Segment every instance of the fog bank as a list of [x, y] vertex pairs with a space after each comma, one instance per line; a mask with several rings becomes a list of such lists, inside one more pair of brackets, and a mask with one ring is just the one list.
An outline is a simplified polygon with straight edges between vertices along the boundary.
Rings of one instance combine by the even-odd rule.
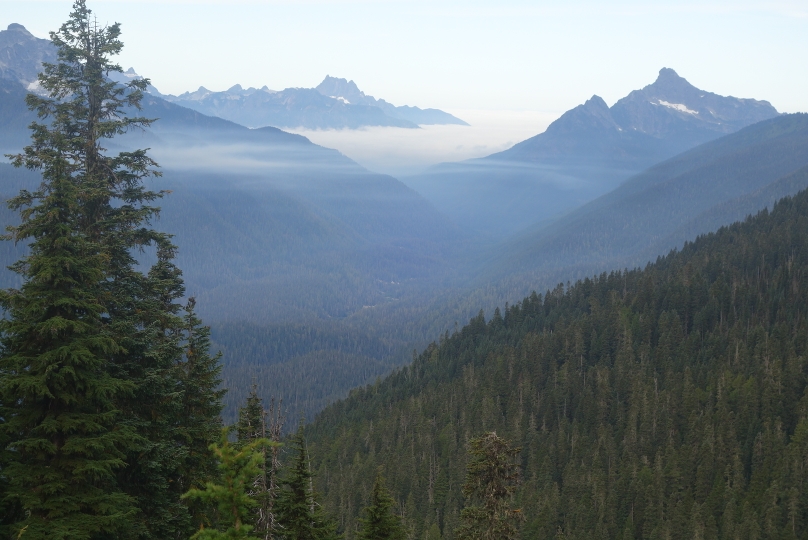
[[559, 116], [559, 112], [498, 110], [447, 110], [452, 114], [468, 122], [471, 126], [445, 125], [423, 126], [419, 129], [408, 129], [389, 127], [372, 127], [354, 130], [313, 130], [297, 129], [288, 131], [306, 136], [314, 143], [336, 149], [370, 170], [399, 177], [417, 173], [434, 164], [483, 157], [506, 149], [521, 141], [544, 131], [549, 124]]

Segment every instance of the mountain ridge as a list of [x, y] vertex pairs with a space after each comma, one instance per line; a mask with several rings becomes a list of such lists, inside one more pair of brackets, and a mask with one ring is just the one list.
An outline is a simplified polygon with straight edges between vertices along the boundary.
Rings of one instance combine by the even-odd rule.
[[515, 234], [537, 223], [557, 218], [576, 207], [613, 189], [626, 179], [652, 165], [744, 127], [779, 115], [776, 109], [765, 101], [720, 96], [698, 89], [671, 69], [663, 67], [654, 83], [632, 92], [610, 107], [597, 95], [561, 115], [544, 132], [527, 139], [502, 152], [463, 162], [441, 164], [403, 180], [458, 223], [499, 239]]
[[437, 109], [423, 109], [407, 106], [397, 107], [381, 99], [377, 100], [361, 91], [353, 81], [327, 76], [316, 88], [288, 88], [279, 91], [271, 90], [267, 87], [246, 89], [237, 84], [222, 92], [215, 92], [202, 87], [193, 92], [186, 92], [177, 96], [160, 94], [163, 99], [211, 115], [228, 119], [249, 127], [260, 127], [268, 125], [285, 128], [328, 129], [354, 129], [369, 126], [416, 128], [420, 125], [437, 124], [469, 125], [458, 118]]

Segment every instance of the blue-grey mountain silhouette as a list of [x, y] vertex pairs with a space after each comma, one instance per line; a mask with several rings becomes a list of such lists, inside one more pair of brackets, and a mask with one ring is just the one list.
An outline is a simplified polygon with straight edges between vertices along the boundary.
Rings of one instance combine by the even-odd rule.
[[194, 92], [187, 92], [178, 96], [161, 95], [164, 99], [209, 115], [221, 117], [249, 127], [275, 126], [288, 128], [331, 129], [353, 129], [368, 126], [386, 126], [408, 128], [415, 128], [423, 124], [467, 124], [454, 116], [439, 110], [405, 106], [397, 107], [383, 100], [378, 100], [361, 92], [353, 81], [328, 77], [316, 88], [288, 88], [281, 91], [274, 91], [266, 87], [245, 89], [238, 84], [222, 92], [214, 92], [202, 87]]
[[725, 97], [696, 88], [670, 68], [664, 68], [654, 83], [631, 93], [610, 107], [597, 95], [562, 115], [542, 133], [524, 141], [505, 151], [483, 158], [439, 165], [405, 181], [459, 223], [497, 237], [502, 237], [539, 222], [552, 219], [614, 188], [631, 175], [674, 155], [754, 123], [778, 116], [778, 111], [766, 101]]

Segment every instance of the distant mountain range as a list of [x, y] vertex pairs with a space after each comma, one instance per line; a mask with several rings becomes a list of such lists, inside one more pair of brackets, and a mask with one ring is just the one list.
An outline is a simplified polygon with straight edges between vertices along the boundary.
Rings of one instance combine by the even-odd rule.
[[[370, 173], [340, 153], [274, 127], [253, 129], [167, 100], [154, 89], [143, 100], [143, 115], [159, 119], [148, 131], [135, 131], [110, 141], [110, 150], [148, 147], [165, 172], [152, 186], [173, 192], [159, 203], [164, 210], [158, 228], [174, 233], [186, 282], [226, 359], [225, 375], [231, 412], [254, 379], [268, 396], [287, 398], [290, 418], [305, 412], [309, 417], [352, 387], [379, 376], [409, 358], [409, 353], [469, 316], [563, 280], [626, 265], [642, 264], [697, 234], [718, 227], [808, 185], [808, 119], [799, 115], [780, 115], [766, 102], [723, 97], [699, 90], [665, 68], [655, 83], [632, 93], [610, 108], [597, 96], [559, 118], [544, 133], [488, 158], [440, 166], [408, 182], [453, 218], [449, 219], [420, 195], [392, 177]], [[31, 140], [28, 126], [35, 117], [24, 100], [50, 48], [16, 24], [0, 34], [0, 154], [17, 152]], [[425, 123], [433, 111], [394, 106], [363, 94], [351, 81], [327, 77], [318, 87], [287, 94], [339, 105], [334, 111], [355, 107], [393, 122]], [[0, 164], [0, 200], [39, 182], [37, 173]], [[230, 101], [243, 103], [283, 92], [235, 87]], [[24, 247], [1, 242], [0, 261], [15, 261]], [[0, 227], [17, 217], [0, 204]], [[2, 286], [14, 285], [8, 273], [0, 275]], [[122, 81], [139, 75], [131, 70], [117, 78]]]
[[663, 68], [654, 83], [631, 93], [610, 108], [598, 95], [566, 113], [550, 125], [545, 132], [519, 143], [510, 149], [484, 158], [435, 166], [423, 174], [406, 179], [406, 183], [421, 193], [460, 224], [497, 237], [503, 237], [539, 222], [550, 220], [612, 189], [628, 177], [662, 160], [751, 124], [777, 116], [779, 112], [766, 101], [725, 97], [698, 89], [671, 69]]
[[397, 107], [383, 100], [378, 100], [361, 92], [354, 82], [328, 76], [315, 88], [290, 88], [280, 91], [274, 91], [265, 87], [244, 89], [238, 84], [223, 92], [213, 92], [203, 87], [194, 92], [187, 92], [178, 96], [159, 94], [166, 100], [198, 111], [208, 115], [217, 116], [251, 127], [273, 126], [291, 128], [326, 129], [357, 128], [367, 126], [386, 126], [412, 128], [428, 124], [450, 124], [469, 125], [457, 117], [439, 110], [405, 106]]
[[[162, 167], [163, 176], [150, 182], [150, 187], [172, 192], [159, 202], [163, 210], [157, 227], [174, 234], [188, 293], [197, 297], [199, 309], [227, 357], [224, 378], [232, 391], [227, 397], [232, 411], [255, 376], [265, 391], [285, 400], [291, 416], [312, 416], [327, 403], [347, 393], [349, 389], [381, 375], [406, 358], [421, 337], [372, 337], [351, 318], [376, 305], [397, 302], [435, 287], [434, 282], [455, 269], [456, 253], [468, 243], [468, 238], [418, 194], [392, 177], [371, 173], [337, 151], [316, 145], [304, 137], [272, 127], [253, 129], [172, 103], [158, 96], [146, 94], [140, 115], [160, 119], [145, 131], [135, 130], [105, 143], [111, 152], [145, 147]], [[41, 69], [41, 57], [14, 44], [0, 52], [7, 68], [0, 80], [0, 155], [20, 152], [30, 141], [29, 125], [37, 116], [26, 107], [26, 74]], [[41, 182], [39, 173], [0, 163], [0, 230], [19, 219], [1, 201]], [[25, 246], [0, 241], [0, 288], [19, 284], [4, 267], [24, 254]], [[261, 350], [243, 344], [263, 345], [265, 335], [274, 336]], [[320, 379], [304, 376], [315, 365]], [[147, 262], [154, 256], [148, 252], [136, 255]], [[33, 48], [42, 42], [26, 38]], [[118, 79], [137, 76], [132, 70]]]
[[[330, 129], [353, 129], [369, 126], [382, 126], [416, 128], [420, 125], [443, 124], [469, 125], [462, 120], [444, 111], [407, 106], [394, 106], [384, 100], [365, 95], [353, 81], [328, 76], [315, 88], [290, 88], [280, 91], [271, 90], [267, 87], [244, 89], [238, 84], [223, 92], [215, 92], [202, 87], [193, 92], [186, 92], [178, 96], [161, 94], [153, 85], [148, 88], [149, 92], [166, 100], [210, 116], [216, 116], [252, 128], [269, 126], [287, 128]], [[53, 62], [56, 58], [55, 50], [49, 40], [37, 38], [16, 22], [0, 33], [0, 78], [18, 81], [29, 91], [35, 91], [42, 62]], [[114, 79], [120, 82], [139, 76], [131, 67], [125, 74], [114, 74]]]

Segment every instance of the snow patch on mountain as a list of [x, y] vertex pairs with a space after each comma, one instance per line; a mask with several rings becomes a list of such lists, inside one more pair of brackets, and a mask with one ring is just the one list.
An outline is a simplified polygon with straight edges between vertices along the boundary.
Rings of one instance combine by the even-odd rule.
[[690, 110], [686, 105], [682, 104], [671, 103], [664, 100], [659, 100], [657, 103], [650, 102], [655, 105], [660, 105], [677, 110], [678, 111], [694, 115], [699, 115], [698, 111]]

